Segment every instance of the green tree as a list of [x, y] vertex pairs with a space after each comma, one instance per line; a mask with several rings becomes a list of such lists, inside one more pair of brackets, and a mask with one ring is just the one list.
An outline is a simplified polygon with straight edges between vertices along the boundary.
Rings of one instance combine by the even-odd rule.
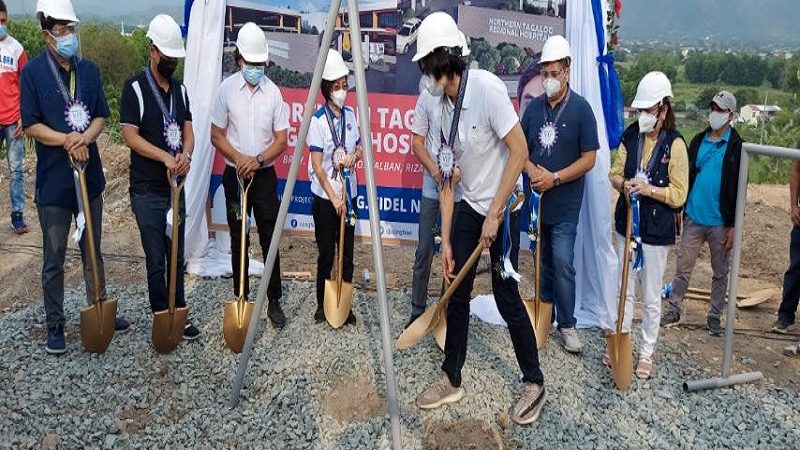
[[501, 61], [500, 53], [494, 48], [491, 47], [482, 54], [478, 60], [479, 62], [480, 68], [494, 73], [496, 65]]
[[38, 56], [44, 51], [45, 45], [43, 33], [38, 22], [28, 19], [11, 19], [8, 23], [8, 33], [18, 41], [25, 50], [29, 58], [32, 59]]
[[714, 96], [720, 91], [717, 87], [709, 86], [702, 89], [698, 95], [696, 99], [696, 104], [698, 108], [703, 109], [707, 109]]
[[91, 24], [80, 28], [81, 49], [84, 57], [95, 63], [99, 68], [102, 80], [105, 86], [113, 86], [120, 87], [140, 66], [136, 57], [130, 57], [136, 53], [132, 41], [121, 35], [115, 27]]
[[740, 88], [733, 92], [736, 98], [737, 102], [737, 107], [739, 107], [750, 104], [755, 104], [759, 103], [759, 95], [758, 91], [752, 88]]

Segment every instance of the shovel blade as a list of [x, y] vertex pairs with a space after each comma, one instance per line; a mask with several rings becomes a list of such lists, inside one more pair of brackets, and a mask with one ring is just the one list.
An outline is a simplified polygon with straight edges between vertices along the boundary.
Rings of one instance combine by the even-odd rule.
[[[548, 343], [552, 320], [552, 303], [541, 301], [537, 301], [533, 299], [527, 300], [523, 299], [523, 303], [528, 314], [535, 336], [538, 350], [544, 349]], [[538, 314], [536, 313], [537, 307], [536, 302], [538, 302]]]
[[224, 303], [223, 328], [223, 335], [225, 343], [230, 350], [236, 353], [240, 353], [243, 347], [254, 308], [254, 303], [243, 299], [232, 299]]
[[166, 354], [171, 352], [178, 344], [182, 338], [185, 326], [187, 321], [189, 310], [186, 306], [174, 309], [174, 314], [170, 314], [168, 310], [160, 311], [155, 313], [153, 318], [152, 339], [153, 345], [156, 351], [160, 354]]
[[323, 308], [326, 320], [333, 328], [337, 329], [343, 326], [350, 314], [353, 290], [352, 283], [341, 281], [341, 291], [338, 287], [336, 280], [326, 280], [325, 284]]
[[632, 382], [633, 371], [632, 348], [630, 333], [623, 333], [621, 334], [613, 334], [606, 336], [607, 348], [611, 361], [611, 368], [615, 384], [618, 390], [626, 391]]
[[395, 344], [396, 348], [400, 350], [404, 350], [412, 347], [419, 343], [430, 330], [436, 325], [435, 321], [437, 318], [438, 305], [434, 306], [430, 306], [413, 322], [406, 328], [398, 338]]
[[101, 354], [105, 352], [109, 346], [115, 332], [115, 325], [117, 309], [117, 301], [113, 299], [103, 299], [88, 307], [84, 308], [80, 311], [80, 332], [82, 344], [86, 350], [91, 353]]
[[447, 313], [443, 311], [439, 316], [438, 320], [435, 324], [433, 330], [436, 343], [440, 350], [444, 351], [445, 347], [447, 330], [446, 314]]

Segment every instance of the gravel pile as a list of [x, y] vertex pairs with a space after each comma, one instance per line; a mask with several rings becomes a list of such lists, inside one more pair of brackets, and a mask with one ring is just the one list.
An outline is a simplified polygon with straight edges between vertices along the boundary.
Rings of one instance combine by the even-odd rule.
[[[216, 448], [321, 449], [387, 449], [389, 442], [379, 324], [374, 293], [361, 291], [354, 303], [359, 325], [336, 331], [313, 322], [314, 284], [294, 282], [284, 284], [284, 309], [290, 322], [280, 331], [263, 320], [238, 409], [227, 409], [230, 382], [239, 358], [224, 347], [221, 331], [223, 301], [231, 295], [230, 280], [188, 278], [187, 299], [204, 337], [198, 342], [181, 344], [171, 355], [159, 356], [150, 347], [150, 317], [145, 288], [111, 288], [110, 296], [119, 300], [121, 312], [134, 323], [133, 331], [116, 337], [105, 355], [93, 357], [80, 348], [76, 311], [85, 298], [82, 290], [67, 293], [68, 353], [60, 358], [44, 354], [43, 309], [38, 305], [0, 318], [0, 448]], [[482, 424], [510, 448], [620, 449], [657, 448], [797, 448], [800, 443], [800, 394], [764, 382], [704, 393], [684, 394], [681, 389], [682, 380], [716, 375], [696, 371], [682, 354], [661, 352], [652, 381], [634, 383], [627, 394], [613, 390], [610, 374], [599, 361], [605, 346], [597, 331], [582, 331], [587, 348], [581, 358], [565, 354], [554, 341], [541, 357], [550, 397], [538, 423], [528, 427], [510, 426], [505, 414], [519, 393], [518, 370], [506, 329], [473, 320], [464, 383], [467, 394], [460, 403], [425, 413], [414, 407], [414, 399], [437, 375], [443, 357], [430, 338], [414, 349], [394, 355], [400, 393], [404, 449], [443, 448], [448, 430], [459, 430], [459, 423]], [[408, 292], [390, 292], [393, 336], [398, 335], [407, 318]], [[451, 437], [456, 448], [468, 448], [463, 434]]]

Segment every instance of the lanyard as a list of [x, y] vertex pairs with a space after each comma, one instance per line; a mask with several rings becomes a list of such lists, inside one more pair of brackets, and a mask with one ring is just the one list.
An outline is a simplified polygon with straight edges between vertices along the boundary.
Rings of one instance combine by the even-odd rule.
[[70, 72], [70, 90], [68, 91], [64, 82], [60, 75], [53, 56], [49, 52], [46, 52], [47, 56], [48, 65], [55, 80], [64, 101], [65, 105], [70, 105], [73, 99], [80, 100], [80, 91], [76, 89], [76, 85], [80, 85], [78, 81], [76, 81], [77, 75], [77, 61], [73, 58], [72, 62], [73, 68]]
[[656, 163], [659, 150], [666, 136], [666, 132], [662, 130], [659, 134], [650, 157], [646, 166], [642, 161], [643, 151], [645, 138], [645, 134], [640, 133], [637, 151], [637, 164], [639, 167], [639, 172], [643, 172], [647, 177], [649, 179]]
[[145, 71], [149, 85], [164, 118], [164, 122], [165, 124], [175, 120], [173, 112], [175, 90], [173, 86], [171, 86], [170, 99], [170, 108], [168, 110], [154, 79], [154, 77], [149, 66]]
[[[463, 106], [463, 101], [465, 96], [467, 81], [468, 79], [469, 69], [462, 71], [459, 87], [449, 134], [449, 139], [446, 140], [443, 130], [440, 123], [440, 135], [442, 144], [453, 150], [454, 146], [458, 131], [458, 125], [460, 120], [460, 116]], [[448, 99], [444, 98], [442, 100], [443, 104]]]
[[640, 221], [640, 196], [637, 194], [630, 194], [630, 200], [632, 211], [632, 240], [631, 244], [633, 253], [633, 264], [632, 269], [634, 272], [638, 272], [642, 269], [644, 264], [643, 249], [643, 244], [641, 236]]
[[551, 114], [548, 110], [547, 106], [548, 104], [547, 100], [544, 101], [543, 106], [543, 115], [546, 119], [546, 121], [556, 125], [570, 100], [571, 96], [571, 90], [568, 90], [565, 99], [557, 106], [558, 110], [554, 120], [550, 121]]
[[342, 107], [340, 120], [341, 122], [341, 135], [339, 136], [337, 135], [333, 118], [333, 113], [330, 109], [328, 105], [325, 105], [325, 114], [331, 133], [334, 145], [334, 147], [344, 147], [346, 142], [346, 118], [345, 111]]

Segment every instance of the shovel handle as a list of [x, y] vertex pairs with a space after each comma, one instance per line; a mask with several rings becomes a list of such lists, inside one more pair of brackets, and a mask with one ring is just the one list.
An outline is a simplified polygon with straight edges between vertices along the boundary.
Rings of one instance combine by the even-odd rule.
[[246, 283], [249, 282], [245, 272], [245, 261], [247, 249], [246, 244], [249, 231], [247, 224], [247, 218], [248, 196], [249, 190], [253, 183], [253, 176], [244, 181], [243, 178], [237, 174], [237, 181], [239, 185], [241, 197], [240, 206], [240, 218], [241, 222], [240, 239], [240, 264], [239, 287], [239, 299], [244, 301]]
[[534, 291], [534, 312], [536, 317], [538, 317], [541, 298], [541, 239], [542, 218], [541, 211], [541, 202], [544, 196], [544, 192], [541, 192], [539, 198], [540, 206], [538, 212], [536, 232], [537, 233], [536, 240], [534, 262], [534, 284], [535, 282]]
[[[85, 235], [83, 236], [89, 258], [92, 271], [92, 281], [94, 289], [94, 304], [99, 303], [101, 299], [100, 284], [99, 267], [97, 259], [97, 249], [95, 245], [93, 223], [85, 170], [86, 171], [89, 162], [79, 162], [70, 157], [70, 164], [77, 174], [80, 191], [78, 194], [82, 203], [85, 222]], [[100, 307], [97, 312], [100, 313]]]
[[[343, 280], [342, 276], [344, 259], [344, 252], [343, 248], [344, 244], [345, 228], [345, 220], [347, 213], [345, 205], [345, 211], [340, 216], [339, 239], [337, 274], [337, 289], [338, 293], [337, 298], [337, 307], [339, 306], [339, 302], [341, 298], [341, 291]], [[349, 188], [349, 186], [345, 186], [345, 180], [342, 171], [339, 170], [342, 189], [342, 201], [346, 204], [346, 194], [345, 189]]]
[[[630, 269], [631, 255], [632, 251], [631, 246], [632, 222], [633, 220], [630, 196], [626, 195], [627, 212], [626, 223], [626, 229], [623, 256], [623, 268], [620, 286], [617, 323], [616, 324], [616, 334], [619, 336], [622, 332], [627, 296], [627, 288]], [[618, 348], [619, 339], [616, 340]]]
[[170, 184], [171, 190], [172, 220], [170, 260], [170, 274], [168, 290], [168, 304], [169, 314], [173, 315], [175, 311], [176, 305], [177, 263], [180, 216], [180, 194], [186, 182], [186, 176], [179, 182], [177, 176], [172, 176], [168, 170], [166, 174]]

